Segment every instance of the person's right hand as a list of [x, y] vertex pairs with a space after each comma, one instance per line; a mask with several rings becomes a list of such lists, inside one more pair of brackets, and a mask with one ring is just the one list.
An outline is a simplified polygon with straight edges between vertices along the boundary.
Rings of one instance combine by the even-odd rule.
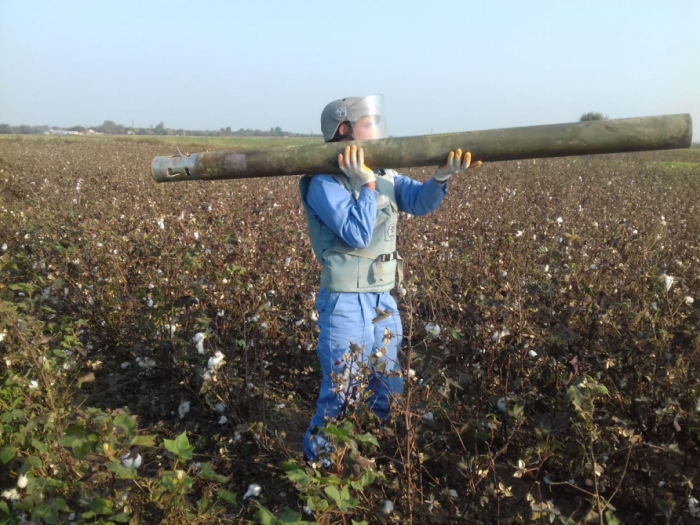
[[341, 170], [355, 185], [360, 186], [370, 183], [375, 182], [376, 178], [373, 171], [364, 164], [364, 154], [363, 149], [353, 145], [345, 147], [345, 154], [338, 154], [338, 160], [339, 166]]

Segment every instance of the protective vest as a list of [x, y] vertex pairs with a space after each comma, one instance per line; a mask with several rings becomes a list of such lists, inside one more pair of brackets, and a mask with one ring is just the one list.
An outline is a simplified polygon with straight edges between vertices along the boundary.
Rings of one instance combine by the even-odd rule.
[[[317, 220], [305, 200], [312, 175], [302, 177], [299, 187], [306, 216], [311, 244], [317, 259], [323, 266], [321, 278], [321, 286], [332, 292], [380, 292], [391, 290], [396, 283], [395, 276], [398, 269], [399, 275], [399, 284], [403, 279], [403, 260], [396, 251], [396, 226], [398, 219], [398, 211], [393, 182], [395, 174], [391, 169], [376, 175], [376, 189], [379, 194], [377, 201], [377, 214], [371, 240], [365, 249], [357, 249], [348, 245], [330, 229]], [[334, 178], [357, 200], [360, 192], [353, 192], [350, 180], [343, 174], [333, 174]]]

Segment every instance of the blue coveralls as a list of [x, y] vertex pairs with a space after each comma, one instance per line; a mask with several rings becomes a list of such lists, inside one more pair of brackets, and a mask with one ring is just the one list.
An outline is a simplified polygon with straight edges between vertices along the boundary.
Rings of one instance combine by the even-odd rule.
[[[348, 353], [351, 342], [365, 348], [361, 359], [368, 364], [371, 353], [384, 346], [382, 340], [387, 327], [394, 336], [386, 346], [386, 373], [398, 369], [397, 352], [403, 335], [401, 322], [396, 303], [389, 291], [374, 293], [330, 292], [321, 287], [315, 304], [319, 315], [318, 323], [320, 330], [317, 354], [321, 365], [323, 376], [317, 408], [303, 441], [306, 457], [314, 462], [318, 453], [327, 450], [327, 443], [319, 429], [324, 426], [324, 417], [337, 417], [342, 411], [345, 401], [344, 393], [334, 393], [331, 374], [342, 374], [345, 367], [343, 357]], [[317, 175], [311, 180], [306, 197], [306, 203], [317, 219], [353, 248], [364, 249], [370, 243], [377, 213], [377, 191], [363, 187], [357, 199], [330, 175]], [[441, 184], [432, 179], [422, 184], [400, 174], [393, 179], [398, 210], [414, 215], [423, 215], [435, 210], [442, 201], [447, 191], [447, 183]], [[369, 400], [369, 406], [379, 418], [386, 419], [389, 414], [392, 393], [403, 393], [402, 379], [373, 376], [369, 381], [373, 393]], [[372, 325], [372, 321], [377, 315], [375, 306], [382, 310], [389, 309], [392, 315]]]

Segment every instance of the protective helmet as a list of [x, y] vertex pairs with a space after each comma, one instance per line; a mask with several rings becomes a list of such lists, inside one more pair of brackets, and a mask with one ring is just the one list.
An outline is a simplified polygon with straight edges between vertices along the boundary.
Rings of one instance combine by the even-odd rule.
[[341, 123], [350, 122], [353, 127], [364, 117], [371, 117], [364, 122], [371, 127], [371, 139], [386, 138], [386, 122], [384, 114], [384, 100], [382, 95], [372, 95], [364, 98], [356, 97], [348, 97], [331, 102], [324, 109], [321, 116], [321, 124], [324, 140], [328, 142], [333, 139]]

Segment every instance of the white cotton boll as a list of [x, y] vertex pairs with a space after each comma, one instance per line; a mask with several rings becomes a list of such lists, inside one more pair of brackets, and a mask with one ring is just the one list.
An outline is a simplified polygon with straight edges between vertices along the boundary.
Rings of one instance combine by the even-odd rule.
[[416, 374], [415, 370], [413, 369], [409, 369], [407, 373], [408, 377], [411, 378], [415, 378]]
[[562, 224], [563, 223], [563, 219], [562, 217], [558, 217], [556, 220], [556, 221], [558, 224]]
[[498, 330], [493, 333], [491, 338], [493, 342], [500, 342], [502, 339], [510, 334], [509, 330], [506, 328], [502, 328], [504, 329]]
[[208, 368], [211, 370], [216, 370], [222, 363], [224, 359], [224, 355], [221, 351], [217, 351], [214, 356], [210, 357], [208, 361]]
[[506, 398], [499, 398], [496, 405], [497, 408], [500, 412], [505, 414], [507, 410], [507, 403], [505, 399]]
[[310, 320], [314, 322], [317, 322], [319, 318], [317, 313], [314, 309], [314, 311], [311, 311], [309, 315]]
[[597, 265], [595, 264], [591, 264], [589, 267], [590, 270], [593, 271], [597, 270]]
[[456, 499], [458, 498], [458, 494], [456, 490], [454, 489], [449, 489], [448, 493], [449, 495], [452, 499]]
[[2, 497], [10, 501], [15, 502], [20, 500], [21, 498], [20, 494], [15, 487], [11, 489], [2, 492]]
[[2, 247], [1, 248], [3, 252], [7, 251], [8, 247], [6, 243], [3, 243]]
[[221, 310], [217, 311], [217, 316], [219, 317], [223, 317], [225, 316], [225, 312], [224, 310]]
[[148, 290], [152, 290], [154, 287], [153, 283], [149, 283], [148, 288]]
[[220, 425], [224, 425], [228, 422], [228, 418], [225, 416], [221, 416], [218, 421], [219, 426]]
[[[685, 296], [683, 300], [684, 303], [689, 306], [693, 305], [694, 301], [694, 298], [690, 296]], [[1, 338], [0, 340], [1, 342]]]
[[251, 483], [253, 484], [250, 484], [247, 491], [243, 497], [244, 500], [249, 498], [252, 497], [256, 497], [260, 495], [261, 491], [261, 487], [260, 485], [256, 483]]
[[426, 421], [434, 421], [434, 416], [432, 412], [428, 412], [423, 415], [423, 420]]
[[528, 356], [532, 357], [533, 358], [537, 357], [538, 354], [533, 350], [532, 349], [528, 351]]
[[385, 500], [382, 506], [382, 513], [386, 516], [388, 516], [394, 512], [394, 507], [393, 502], [389, 500]]
[[544, 273], [550, 272], [549, 271], [549, 265], [545, 265], [544, 268]]
[[148, 298], [147, 305], [150, 308], [152, 308], [154, 304], [154, 302], [152, 298]]
[[215, 406], [215, 411], [219, 413], [223, 413], [225, 409], [225, 405], [224, 404], [219, 402]]
[[134, 459], [130, 457], [131, 453], [129, 452], [127, 453], [121, 457], [121, 459], [123, 466], [127, 468], [132, 467], [134, 463]]
[[517, 230], [515, 236], [516, 237], [521, 237], [523, 235], [523, 231], [521, 230]]
[[172, 338], [176, 332], [177, 328], [176, 324], [171, 325], [169, 324], [165, 324], [162, 330], [166, 334], [170, 334], [168, 335]]
[[128, 362], [123, 362], [121, 365], [121, 369], [124, 370], [125, 370], [130, 367], [130, 363]]
[[404, 298], [407, 294], [407, 290], [402, 286], [398, 289], [398, 293], [401, 298]]
[[128, 468], [133, 467], [138, 470], [142, 464], [142, 456], [139, 454], [134, 458], [131, 457], [131, 452], [129, 452], [124, 455], [120, 458], [124, 467]]
[[29, 384], [29, 388], [32, 389], [36, 389], [40, 386], [39, 385], [37, 380], [31, 380]]
[[436, 337], [440, 335], [441, 331], [441, 329], [439, 325], [435, 323], [430, 322], [425, 325], [425, 331], [429, 334]]
[[192, 339], [192, 342], [196, 344], [202, 341], [206, 338], [206, 334], [202, 332], [199, 332], [195, 334]]
[[672, 276], [664, 274], [661, 275], [664, 287], [666, 292], [670, 291], [670, 290], [673, 285], [676, 279]]
[[137, 358], [138, 366], [142, 368], [152, 368], [156, 366], [156, 364], [154, 360], [148, 357], [146, 357], [142, 359]]
[[182, 401], [178, 408], [178, 412], [179, 416], [181, 419], [190, 411], [190, 407], [191, 403], [190, 401]]
[[687, 501], [689, 513], [690, 513], [691, 517], [696, 518], [700, 517], [700, 511], [699, 504], [698, 500], [691, 496], [692, 497], [689, 497]]
[[0, 342], [4, 341], [5, 338], [7, 334], [7, 332], [6, 330], [2, 330], [4, 331], [0, 332]]
[[26, 487], [28, 483], [28, 479], [26, 475], [22, 474], [17, 480], [17, 487], [21, 489], [27, 488]]
[[162, 218], [160, 218], [157, 222], [158, 225], [161, 230], [164, 230], [164, 219]]
[[206, 371], [202, 376], [203, 381], [206, 382], [211, 381], [212, 379], [212, 377], [209, 371]]
[[195, 240], [199, 240], [199, 234], [196, 230], [193, 235]]

